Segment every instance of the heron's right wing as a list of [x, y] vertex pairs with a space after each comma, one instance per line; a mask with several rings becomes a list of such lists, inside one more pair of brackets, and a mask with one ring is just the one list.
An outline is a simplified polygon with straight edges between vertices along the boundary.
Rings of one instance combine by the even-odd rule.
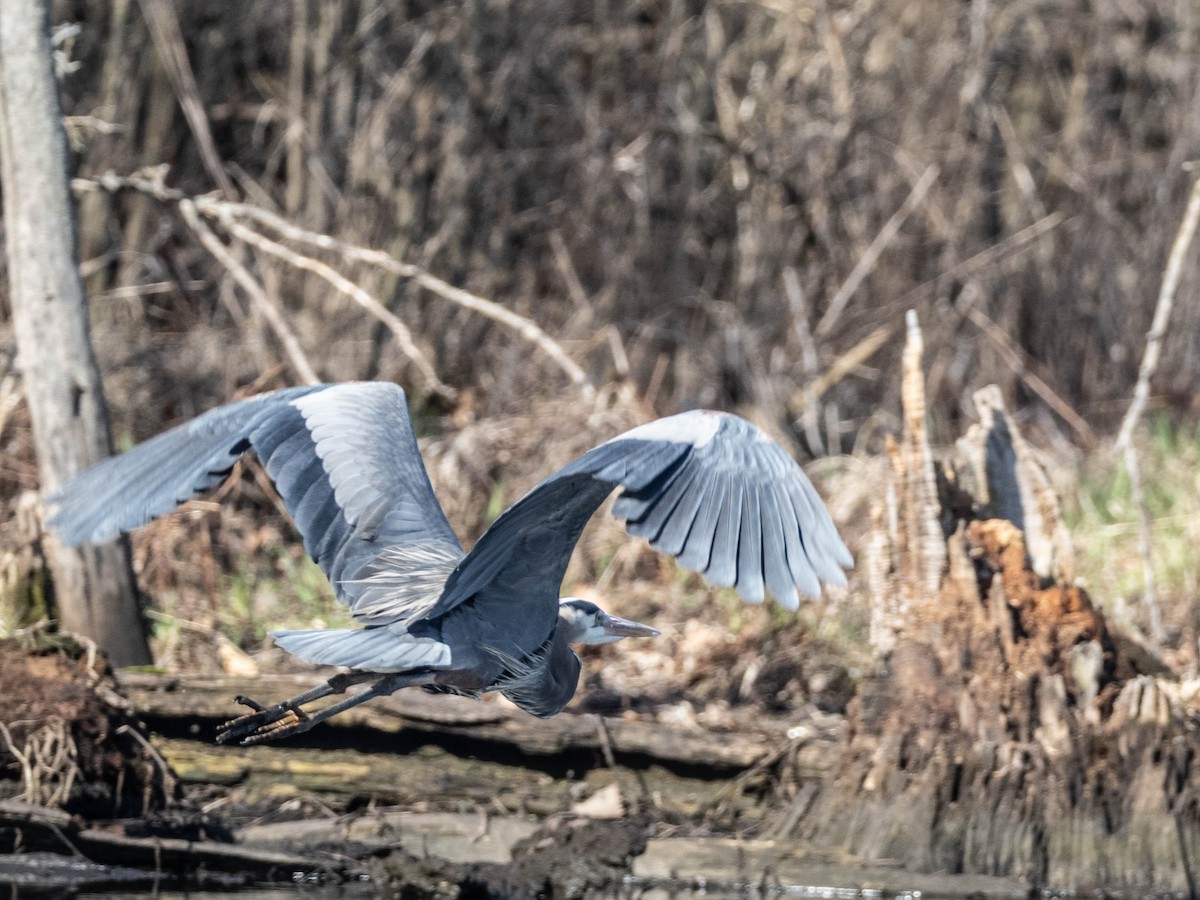
[[493, 619], [512, 619], [512, 637], [533, 634], [535, 621], [548, 632], [556, 614], [559, 587], [573, 549], [586, 522], [612, 490], [623, 487], [612, 514], [627, 521], [627, 530], [719, 586], [734, 586], [747, 601], [762, 602], [765, 587], [784, 605], [795, 609], [799, 593], [817, 596], [821, 583], [846, 584], [842, 569], [854, 563], [823, 503], [801, 469], [782, 448], [751, 423], [732, 414], [694, 411], [645, 424], [596, 447], [541, 483], [494, 522], [448, 579], [445, 591], [429, 615], [434, 617], [472, 599], [494, 611]]
[[54, 492], [46, 501], [55, 509], [48, 522], [65, 544], [100, 543], [168, 512], [195, 495], [222, 482], [243, 452], [252, 451], [265, 466], [303, 538], [305, 547], [332, 582], [339, 599], [349, 605], [353, 614], [369, 622], [401, 621], [421, 612], [437, 597], [407, 597], [419, 608], [408, 610], [405, 599], [388, 604], [392, 583], [380, 577], [382, 558], [399, 556], [392, 568], [403, 567], [405, 559], [444, 578], [463, 552], [434, 494], [418, 450], [403, 390], [392, 383], [365, 382], [284, 389], [217, 408], [96, 466]]

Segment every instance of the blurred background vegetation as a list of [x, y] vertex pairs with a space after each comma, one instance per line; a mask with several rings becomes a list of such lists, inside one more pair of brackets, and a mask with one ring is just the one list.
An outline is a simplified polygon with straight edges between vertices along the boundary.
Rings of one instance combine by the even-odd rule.
[[[981, 0], [940, 5], [892, 0], [644, 0], [640, 2], [297, 0], [171, 4], [168, 0], [55, 2], [63, 98], [78, 177], [167, 165], [165, 184], [194, 196], [214, 191], [264, 207], [307, 229], [390, 254], [533, 320], [561, 344], [596, 386], [613, 386], [636, 413], [612, 413], [611, 424], [700, 405], [736, 409], [791, 441], [801, 459], [876, 452], [899, 425], [898, 368], [904, 310], [915, 307], [924, 327], [933, 437], [950, 442], [972, 418], [971, 392], [997, 382], [1034, 442], [1051, 453], [1073, 517], [1083, 570], [1101, 601], [1138, 598], [1140, 562], [1128, 486], [1103, 448], [1129, 403], [1162, 272], [1193, 178], [1184, 165], [1200, 156], [1200, 10], [1189, 0]], [[170, 205], [133, 191], [81, 195], [80, 249], [118, 445], [127, 445], [248, 390], [275, 388], [296, 378], [268, 322]], [[518, 335], [395, 274], [310, 248], [404, 321], [439, 378], [459, 392], [453, 401], [430, 390], [385, 326], [312, 274], [221, 233], [232, 255], [260, 281], [321, 379], [392, 379], [408, 387], [425, 432], [453, 449], [450, 435], [477, 422], [511, 422], [545, 400], [568, 432], [577, 393], [561, 370]], [[1194, 660], [1196, 568], [1191, 560], [1200, 520], [1196, 386], [1200, 368], [1200, 291], [1194, 251], [1188, 259], [1154, 389], [1154, 426], [1143, 434], [1149, 497], [1157, 518], [1155, 552], [1174, 647]], [[186, 561], [199, 539], [235, 572], [255, 550], [286, 586], [304, 580], [260, 482], [246, 476], [225, 518], [212, 506], [173, 521], [185, 533], [153, 555], [140, 543], [143, 582], [179, 589], [164, 560]], [[37, 485], [24, 412], [13, 397], [11, 329], [0, 293], [0, 498], [13, 511], [0, 533], [12, 569], [23, 545], [19, 498]], [[503, 501], [549, 471], [553, 438], [544, 413], [492, 468], [470, 470], [478, 508], [454, 522], [469, 537]], [[246, 610], [229, 636], [245, 644], [261, 639], [263, 608], [244, 572], [224, 581], [214, 568], [198, 591]], [[826, 495], [870, 494], [869, 463], [850, 460], [818, 468]], [[605, 542], [577, 576], [603, 583], [608, 563], [639, 571]], [[862, 503], [834, 499], [844, 521], [862, 516]], [[175, 622], [207, 618], [185, 603]], [[441, 484], [464, 481], [462, 463]], [[843, 616], [832, 632], [854, 634]], [[821, 612], [803, 626], [820, 632]]]

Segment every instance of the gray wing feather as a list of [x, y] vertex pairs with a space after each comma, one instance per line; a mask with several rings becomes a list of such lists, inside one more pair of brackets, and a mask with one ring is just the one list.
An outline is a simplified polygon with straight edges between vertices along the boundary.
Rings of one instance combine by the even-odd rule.
[[723, 479], [715, 478], [709, 484], [701, 486], [704, 493], [703, 501], [696, 511], [694, 520], [689, 527], [686, 520], [681, 519], [677, 526], [679, 530], [688, 529], [687, 543], [683, 552], [677, 555], [679, 563], [690, 570], [701, 572], [706, 570], [711, 559], [720, 509], [725, 499], [726, 486]]
[[715, 585], [733, 587], [737, 582], [737, 551], [741, 520], [740, 511], [743, 489], [740, 479], [728, 472], [723, 472], [719, 475], [725, 486], [723, 503], [718, 512], [718, 518], [709, 565], [704, 571], [705, 578]]
[[698, 504], [703, 498], [703, 494], [695, 483], [700, 474], [697, 468], [682, 466], [663, 490], [661, 498], [656, 503], [637, 502], [626, 496], [620, 497], [614, 505], [614, 517], [627, 519], [627, 530], [629, 534], [672, 546], [677, 542], [680, 549], [673, 551], [678, 554], [687, 535], [673, 535], [677, 541], [664, 541], [664, 529], [670, 523], [689, 524], [695, 512], [690, 513], [680, 506]]
[[762, 524], [760, 508], [760, 491], [752, 487], [745, 491], [741, 511], [741, 521], [738, 548], [738, 577], [737, 586], [743, 597], [749, 602], [760, 603], [764, 600], [764, 589]]
[[770, 491], [764, 491], [760, 493], [763, 541], [762, 549], [765, 583], [771, 594], [777, 598], [781, 605], [790, 608], [795, 607], [798, 601], [796, 588], [789, 569], [783, 525], [774, 493]]
[[386, 627], [368, 627], [355, 629], [285, 630], [269, 632], [277, 644], [300, 659], [318, 665], [338, 665], [366, 671], [382, 673], [408, 671], [425, 667], [436, 668], [448, 666], [451, 660], [450, 647], [434, 639], [415, 637], [403, 631]]
[[240, 454], [249, 448], [249, 434], [268, 420], [279, 403], [284, 403], [314, 389], [298, 387], [216, 408], [189, 422], [153, 438], [122, 455], [111, 457], [64, 485], [46, 500], [55, 509], [48, 522], [67, 545], [102, 543], [171, 510], [194, 495], [215, 486], [225, 477]]
[[[434, 495], [417, 446], [402, 388], [380, 382], [290, 388], [220, 407], [100, 464], [47, 498], [56, 509], [49, 521], [65, 543], [101, 542], [170, 511], [194, 495], [220, 483], [243, 452], [252, 450], [270, 474], [310, 553], [333, 583], [337, 595], [357, 615], [358, 600], [367, 596], [368, 621], [407, 621], [413, 611], [402, 602], [387, 616], [379, 594], [378, 559], [388, 548], [415, 542], [438, 544], [444, 555], [459, 559], [463, 553]], [[415, 607], [426, 610], [440, 593], [440, 584]], [[449, 566], [437, 569], [443, 577]]]
[[840, 568], [852, 566], [853, 560], [844, 544], [839, 537], [826, 509], [806, 479], [804, 484], [786, 483], [793, 502], [793, 508], [800, 530], [806, 556], [817, 577], [829, 583], [845, 585], [845, 577]]
[[518, 620], [513, 633], [528, 635], [530, 616], [553, 619], [560, 582], [582, 527], [612, 489], [624, 488], [614, 507], [614, 516], [626, 519], [629, 533], [647, 538], [655, 548], [676, 556], [683, 565], [703, 572], [710, 583], [735, 586], [746, 600], [761, 602], [766, 587], [784, 606], [795, 607], [798, 590], [814, 597], [820, 590], [817, 574], [830, 583], [845, 584], [842, 568], [853, 563], [822, 502], [795, 461], [751, 423], [732, 415], [696, 411], [653, 422], [632, 430], [592, 450], [540, 484], [505, 513], [492, 526], [447, 579], [445, 590], [428, 615], [431, 619], [470, 599], [489, 609], [489, 619], [504, 615], [502, 607], [510, 604]]

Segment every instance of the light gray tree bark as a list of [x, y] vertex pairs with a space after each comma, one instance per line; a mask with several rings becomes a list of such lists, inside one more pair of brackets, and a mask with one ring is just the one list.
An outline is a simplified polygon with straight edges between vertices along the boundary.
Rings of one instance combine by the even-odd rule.
[[[31, 414], [35, 445], [44, 491], [50, 491], [111, 453], [107, 412], [89, 333], [88, 315], [79, 274], [74, 215], [67, 179], [67, 147], [54, 75], [47, 6], [42, 0], [0, 0], [0, 163], [10, 295], [18, 352], [17, 360]], [[50, 534], [46, 542], [60, 624], [65, 629], [92, 638], [117, 666], [143, 664], [151, 661], [126, 541], [78, 550], [62, 547]]]

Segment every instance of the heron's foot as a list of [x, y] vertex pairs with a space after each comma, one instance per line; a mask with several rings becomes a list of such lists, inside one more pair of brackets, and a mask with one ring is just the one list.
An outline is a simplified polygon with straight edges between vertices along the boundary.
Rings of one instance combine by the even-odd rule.
[[314, 724], [294, 700], [282, 702], [271, 707], [265, 707], [252, 699], [238, 695], [235, 700], [253, 711], [228, 721], [218, 727], [216, 737], [218, 743], [225, 744], [237, 741], [244, 745], [256, 744], [306, 731]]

